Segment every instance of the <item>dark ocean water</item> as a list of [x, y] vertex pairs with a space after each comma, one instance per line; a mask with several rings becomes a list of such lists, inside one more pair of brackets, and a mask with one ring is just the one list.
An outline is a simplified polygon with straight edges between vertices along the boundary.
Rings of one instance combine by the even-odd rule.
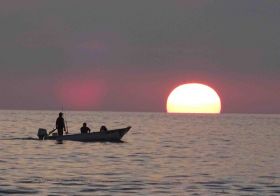
[[158, 113], [130, 113], [108, 112], [65, 112], [70, 133], [77, 133], [85, 120], [92, 130], [98, 130], [103, 123], [110, 129], [129, 126], [133, 127], [123, 139], [124, 143], [86, 143], [66, 141], [59, 145], [54, 141], [40, 141], [36, 139], [36, 134], [39, 127], [52, 130], [58, 112], [50, 111], [0, 111], [0, 195], [12, 194], [43, 195], [280, 195], [280, 115], [223, 114], [219, 115], [185, 115]]

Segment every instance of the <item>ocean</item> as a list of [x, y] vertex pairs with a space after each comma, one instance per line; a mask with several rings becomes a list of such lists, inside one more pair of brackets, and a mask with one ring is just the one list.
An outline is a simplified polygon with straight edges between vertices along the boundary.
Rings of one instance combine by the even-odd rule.
[[218, 115], [150, 113], [116, 112], [90, 112], [64, 111], [70, 133], [78, 133], [82, 123], [86, 121], [91, 130], [98, 131], [101, 125], [106, 125], [108, 129], [112, 129], [132, 126], [131, 130], [124, 136], [122, 143], [97, 142], [89, 143], [66, 141], [59, 143], [55, 141], [39, 141], [36, 136], [38, 128], [46, 128], [50, 131], [55, 125], [55, 121], [58, 115], [58, 111], [15, 111], [1, 110], [0, 115], [0, 195], [12, 194], [19, 195], [156, 195], [274, 195], [280, 195], [280, 115], [246, 114], [222, 114]]

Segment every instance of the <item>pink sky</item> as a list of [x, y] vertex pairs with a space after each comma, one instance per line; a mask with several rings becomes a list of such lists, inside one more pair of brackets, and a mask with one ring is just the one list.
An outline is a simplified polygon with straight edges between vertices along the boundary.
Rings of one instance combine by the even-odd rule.
[[180, 1], [155, 0], [147, 2], [115, 1], [86, 1], [82, 3], [72, 0], [55, 2], [53, 1], [2, 1], [0, 16], [2, 24], [0, 35], [0, 109], [60, 109], [63, 104], [67, 109], [121, 111], [153, 111], [164, 112], [167, 96], [175, 87], [184, 83], [197, 82], [207, 84], [216, 90], [222, 99], [222, 112], [261, 113], [280, 113], [279, 75], [280, 71], [279, 47], [279, 24], [280, 3], [256, 0], [242, 1]]

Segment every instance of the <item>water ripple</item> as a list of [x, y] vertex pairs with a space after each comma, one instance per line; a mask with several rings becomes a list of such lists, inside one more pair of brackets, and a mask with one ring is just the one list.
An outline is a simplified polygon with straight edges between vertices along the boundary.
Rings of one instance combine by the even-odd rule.
[[0, 111], [0, 174], [0, 195], [12, 194], [45, 195], [184, 195], [279, 195], [280, 189], [279, 157], [280, 149], [279, 115], [179, 115], [173, 115], [157, 113], [79, 112], [67, 112], [68, 127], [71, 127], [71, 132], [78, 132], [82, 122], [86, 121], [93, 130], [98, 130], [104, 122], [110, 128], [118, 128], [122, 126], [132, 125], [132, 131], [125, 136], [123, 143], [84, 143], [67, 141], [59, 144], [54, 141], [39, 141], [36, 137], [36, 132], [39, 127], [53, 127], [53, 122], [58, 112], [48, 111]]

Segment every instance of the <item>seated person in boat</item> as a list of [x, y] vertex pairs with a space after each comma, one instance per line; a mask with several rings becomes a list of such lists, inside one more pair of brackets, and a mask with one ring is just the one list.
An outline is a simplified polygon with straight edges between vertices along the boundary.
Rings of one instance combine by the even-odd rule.
[[91, 131], [90, 128], [88, 128], [86, 123], [83, 123], [83, 126], [80, 128], [81, 134], [91, 133], [89, 132]]
[[100, 132], [107, 132], [108, 130], [106, 126], [102, 125], [100, 129]]

